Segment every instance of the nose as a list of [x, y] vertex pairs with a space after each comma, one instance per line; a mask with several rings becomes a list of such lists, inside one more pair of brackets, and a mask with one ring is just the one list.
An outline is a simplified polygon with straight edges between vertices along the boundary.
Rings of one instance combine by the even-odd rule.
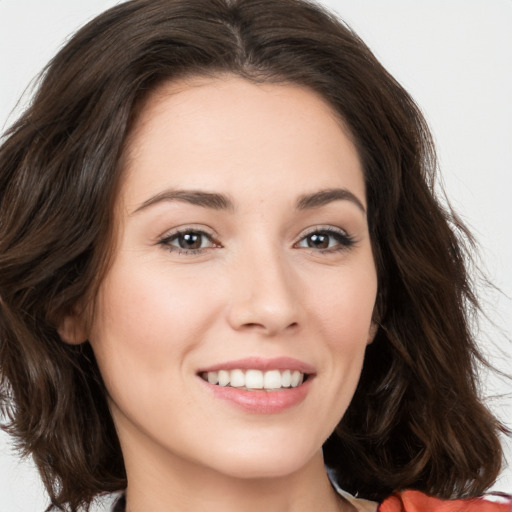
[[263, 251], [254, 252], [238, 257], [235, 269], [231, 277], [231, 299], [228, 312], [228, 321], [232, 328], [238, 331], [254, 331], [269, 337], [296, 330], [299, 326], [300, 301], [298, 296], [297, 281], [294, 277], [292, 269], [276, 248]]

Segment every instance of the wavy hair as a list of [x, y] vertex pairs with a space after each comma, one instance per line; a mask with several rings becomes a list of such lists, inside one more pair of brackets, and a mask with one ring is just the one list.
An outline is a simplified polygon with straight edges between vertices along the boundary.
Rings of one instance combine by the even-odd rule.
[[379, 280], [376, 313], [380, 327], [373, 343], [368, 347], [361, 378], [351, 405], [324, 447], [325, 462], [334, 469], [343, 488], [362, 497], [380, 500], [396, 489], [413, 488], [441, 497], [467, 497], [483, 493], [497, 478], [503, 456], [497, 434], [503, 428], [482, 403], [477, 390], [477, 363], [483, 361], [470, 328], [471, 315], [479, 307], [466, 269], [472, 246], [471, 236], [450, 209], [443, 207], [434, 194], [436, 162], [431, 136], [418, 107], [349, 27], [318, 5], [302, 0], [132, 0], [110, 9], [79, 30], [46, 67], [32, 104], [3, 137], [0, 153], [0, 402], [6, 418], [4, 428], [14, 436], [23, 454], [32, 454], [52, 502], [48, 510], [87, 510], [96, 495], [126, 488], [126, 477], [122, 454], [107, 404], [105, 389], [89, 343], [73, 346], [61, 341], [55, 325], [80, 302], [92, 301], [112, 254], [113, 209], [122, 176], [122, 160], [128, 135], [147, 96], [161, 83], [187, 76], [231, 73], [255, 82], [287, 82], [302, 85], [319, 93], [342, 119], [356, 146], [364, 168], [368, 209], [368, 220]]

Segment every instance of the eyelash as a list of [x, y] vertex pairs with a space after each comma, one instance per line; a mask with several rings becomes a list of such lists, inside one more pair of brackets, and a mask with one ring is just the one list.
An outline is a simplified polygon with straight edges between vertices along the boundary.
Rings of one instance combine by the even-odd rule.
[[[178, 230], [166, 236], [157, 243], [163, 246], [171, 252], [186, 255], [199, 255], [209, 249], [223, 247], [216, 241], [211, 234], [199, 229], [186, 228]], [[314, 235], [319, 236], [325, 236], [335, 240], [335, 246], [329, 246], [331, 242], [328, 242], [328, 247], [324, 248], [304, 247], [316, 253], [325, 254], [330, 254], [350, 249], [355, 244], [355, 240], [343, 230], [332, 227], [315, 227], [302, 235], [299, 241], [293, 247], [302, 247], [298, 244], [307, 240], [307, 238]], [[172, 245], [173, 242], [187, 235], [194, 235], [199, 237], [208, 239], [211, 245], [194, 249], [189, 249]]]

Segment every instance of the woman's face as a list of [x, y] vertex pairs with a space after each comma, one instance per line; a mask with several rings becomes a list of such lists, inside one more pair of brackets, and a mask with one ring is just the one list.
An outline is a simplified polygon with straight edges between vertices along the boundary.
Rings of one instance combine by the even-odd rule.
[[133, 460], [151, 460], [150, 467], [198, 467], [237, 477], [283, 476], [305, 467], [321, 453], [321, 446], [345, 412], [358, 382], [366, 346], [372, 338], [372, 313], [378, 288], [367, 223], [363, 174], [357, 152], [327, 104], [310, 90], [290, 84], [256, 84], [228, 75], [217, 79], [193, 79], [163, 86], [148, 100], [130, 140], [118, 209], [118, 237], [113, 262], [100, 289], [89, 336], [110, 396], [110, 405], [128, 467]]

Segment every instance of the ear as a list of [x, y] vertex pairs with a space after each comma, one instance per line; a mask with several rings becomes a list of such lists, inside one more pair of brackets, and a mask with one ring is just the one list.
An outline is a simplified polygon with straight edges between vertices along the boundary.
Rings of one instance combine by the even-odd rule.
[[87, 335], [82, 320], [79, 315], [72, 313], [73, 314], [65, 315], [59, 322], [57, 328], [58, 333], [63, 341], [69, 344], [77, 345], [87, 341]]
[[377, 321], [372, 320], [372, 322], [369, 331], [367, 341], [367, 345], [368, 345], [372, 343], [378, 331], [379, 327], [379, 325]]

